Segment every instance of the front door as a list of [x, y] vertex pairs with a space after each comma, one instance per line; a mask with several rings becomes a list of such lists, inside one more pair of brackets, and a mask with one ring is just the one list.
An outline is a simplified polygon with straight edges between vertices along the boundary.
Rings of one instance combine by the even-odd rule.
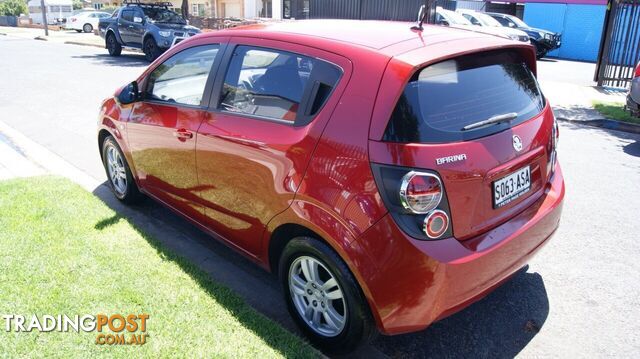
[[144, 99], [135, 104], [127, 126], [129, 146], [132, 154], [134, 167], [142, 189], [178, 210], [192, 217], [196, 217], [202, 213], [202, 207], [198, 202], [198, 185], [195, 160], [195, 147], [196, 133], [205, 115], [204, 95], [210, 73], [219, 51], [219, 44], [192, 47], [177, 53], [155, 68], [145, 80]]
[[[301, 50], [294, 45], [264, 40], [252, 41], [262, 47], [251, 45], [251, 39], [244, 39], [245, 43], [228, 49], [225, 58], [226, 68], [218, 71], [210, 108], [198, 132], [196, 155], [199, 182], [208, 226], [249, 253], [258, 254], [264, 228], [270, 219], [288, 207], [302, 179], [314, 148], [329, 115], [330, 107], [337, 103], [337, 94], [333, 90], [342, 74], [338, 67], [318, 59], [321, 52], [310, 49], [309, 56], [283, 50], [289, 48]], [[333, 54], [331, 62], [338, 63], [345, 60]], [[279, 46], [272, 49], [269, 44]]]

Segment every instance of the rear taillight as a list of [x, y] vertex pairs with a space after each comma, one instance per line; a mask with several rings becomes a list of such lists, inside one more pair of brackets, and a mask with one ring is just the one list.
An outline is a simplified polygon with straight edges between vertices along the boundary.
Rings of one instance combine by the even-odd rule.
[[640, 77], [640, 61], [636, 66], [634, 72], [634, 78]]
[[437, 239], [441, 237], [447, 230], [449, 226], [449, 218], [447, 214], [443, 211], [439, 210], [434, 210], [427, 215], [424, 220], [423, 225], [423, 230], [426, 235], [431, 239]]
[[453, 236], [449, 215], [450, 211], [443, 184], [438, 174], [434, 172], [386, 165], [372, 164], [375, 179], [386, 207], [400, 228], [413, 238], [424, 240], [431, 240], [445, 238]]
[[559, 129], [557, 121], [554, 114], [552, 129], [552, 132], [549, 145], [549, 158], [548, 162], [549, 170], [548, 168], [549, 178], [553, 175], [556, 165], [557, 159], [557, 146], [559, 139]]
[[411, 171], [404, 176], [401, 183], [399, 195], [402, 204], [404, 208], [416, 214], [425, 214], [436, 208], [442, 199], [442, 183], [438, 176], [430, 173], [424, 173]]

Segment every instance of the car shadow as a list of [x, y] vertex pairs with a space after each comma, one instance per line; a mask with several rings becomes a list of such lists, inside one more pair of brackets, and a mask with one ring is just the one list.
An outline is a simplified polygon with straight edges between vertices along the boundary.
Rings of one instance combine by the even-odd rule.
[[263, 339], [266, 343], [286, 357], [296, 356], [266, 328], [261, 328], [252, 314], [241, 308], [241, 303], [228, 296], [218, 294], [214, 282], [221, 284], [231, 289], [252, 307], [269, 318], [281, 324], [284, 328], [301, 336], [283, 305], [277, 280], [249, 260], [222, 244], [163, 206], [149, 199], [145, 199], [139, 204], [128, 206], [118, 201], [105, 183], [94, 189], [92, 193], [117, 213], [112, 217], [101, 221], [95, 224], [95, 228], [101, 230], [117, 223], [123, 219], [129, 222], [165, 260], [170, 260], [179, 265], [182, 271], [190, 276], [204, 290], [231, 313], [247, 328]]
[[86, 59], [91, 60], [94, 64], [108, 66], [143, 67], [147, 67], [149, 64], [142, 53], [124, 53], [119, 56], [111, 56], [106, 53], [105, 54], [83, 55], [75, 55], [70, 57], [77, 59]]
[[[417, 333], [395, 336], [380, 336], [374, 342], [355, 353], [351, 353], [348, 357], [378, 358], [391, 357], [456, 357], [468, 356], [493, 357], [512, 357], [519, 353], [538, 332], [546, 320], [549, 310], [547, 295], [542, 277], [536, 273], [528, 273], [526, 267], [516, 273], [514, 277], [487, 297], [461, 312], [434, 324], [427, 329]], [[301, 334], [290, 317], [283, 302], [278, 280], [243, 256], [211, 237], [168, 209], [149, 198], [134, 206], [124, 205], [115, 198], [106, 183], [94, 189], [93, 194], [116, 212], [115, 216], [95, 224], [95, 229], [102, 229], [114, 224], [124, 218], [143, 234], [145, 238], [163, 257], [174, 260], [216, 300], [222, 300], [208, 283], [212, 280], [228, 287], [241, 297], [247, 304], [293, 333]], [[234, 303], [223, 303], [240, 321], [271, 345], [274, 349], [286, 351], [270, 339], [269, 335], [242, 314], [234, 311]], [[176, 260], [179, 256], [185, 260]]]
[[[630, 133], [618, 130], [610, 129], [601, 127], [593, 126], [587, 123], [582, 123], [578, 121], [570, 121], [559, 119], [563, 126], [565, 126], [575, 130], [586, 131], [593, 132], [591, 133], [603, 132], [612, 137], [618, 147], [626, 154], [636, 157], [640, 157], [640, 134]], [[560, 128], [560, 138], [562, 138], [562, 128]]]
[[414, 358], [449, 357], [513, 358], [535, 337], [547, 319], [549, 311], [549, 303], [543, 279], [539, 273], [529, 273], [526, 265], [508, 281], [485, 298], [460, 312], [433, 324], [424, 331], [391, 337], [381, 336], [374, 342], [374, 346], [390, 357]]

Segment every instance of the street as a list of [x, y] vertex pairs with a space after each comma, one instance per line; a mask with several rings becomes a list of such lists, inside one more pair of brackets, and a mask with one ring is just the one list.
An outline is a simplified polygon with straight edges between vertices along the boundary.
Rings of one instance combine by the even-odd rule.
[[[381, 336], [359, 354], [363, 356], [416, 357], [606, 357], [637, 357], [640, 347], [640, 229], [640, 135], [600, 129], [567, 122], [560, 122], [559, 160], [564, 172], [567, 189], [561, 226], [552, 241], [517, 275], [483, 300], [421, 332], [393, 337]], [[10, 36], [0, 36], [0, 68], [3, 72], [0, 87], [0, 120], [61, 157], [96, 180], [106, 181], [96, 142], [96, 121], [100, 102], [121, 86], [135, 79], [148, 65], [141, 54], [127, 54], [117, 58], [109, 57], [105, 49], [23, 39]], [[284, 306], [276, 280], [171, 212], [148, 200], [142, 205], [128, 208], [116, 202], [104, 185], [93, 192], [123, 216], [179, 254], [191, 259], [215, 280], [231, 288], [253, 307], [293, 331], [297, 331]], [[544, 86], [545, 76], [554, 81], [562, 81], [550, 62], [544, 64], [540, 79]], [[589, 78], [576, 81], [590, 84], [593, 73], [585, 71]]]

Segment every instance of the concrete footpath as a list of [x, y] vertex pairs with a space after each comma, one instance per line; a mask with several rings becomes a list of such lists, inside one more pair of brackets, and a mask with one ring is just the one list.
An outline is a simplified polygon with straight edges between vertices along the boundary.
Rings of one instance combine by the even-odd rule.
[[93, 33], [79, 33], [74, 30], [61, 30], [59, 31], [49, 30], [49, 36], [45, 36], [44, 29], [31, 28], [13, 27], [0, 26], [0, 36], [10, 36], [27, 39], [42, 40], [52, 42], [78, 45], [98, 47], [104, 48], [105, 44], [103, 39], [99, 36]]
[[597, 87], [593, 77], [596, 67], [595, 63], [550, 59], [546, 58], [538, 61], [538, 80], [545, 95], [549, 100], [557, 118], [572, 121], [587, 121], [600, 120], [605, 117], [593, 108], [593, 102], [617, 103], [623, 106], [626, 99], [626, 90], [622, 89], [602, 88]]
[[102, 182], [90, 176], [39, 144], [35, 142], [9, 126], [0, 120], [0, 180], [21, 177], [26, 177], [49, 174], [65, 177], [75, 182], [88, 191], [92, 191], [102, 183]]

